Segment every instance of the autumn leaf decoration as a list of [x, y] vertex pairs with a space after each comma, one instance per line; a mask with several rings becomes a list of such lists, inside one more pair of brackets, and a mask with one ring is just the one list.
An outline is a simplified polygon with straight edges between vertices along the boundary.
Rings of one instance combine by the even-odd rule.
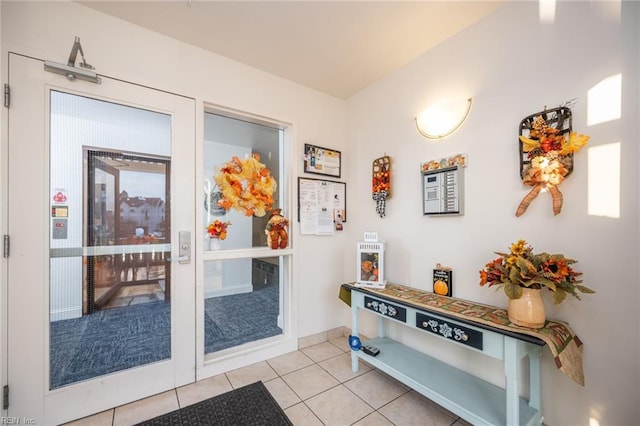
[[[543, 189], [547, 189], [552, 197], [554, 215], [560, 214], [563, 203], [563, 197], [558, 187], [569, 173], [568, 164], [572, 164], [572, 155], [583, 147], [590, 140], [588, 136], [569, 131], [568, 134], [549, 124], [541, 113], [533, 119], [528, 136], [520, 135], [521, 148], [529, 160], [527, 165], [522, 169], [522, 179], [524, 184], [533, 187], [519, 205], [516, 212], [517, 217], [522, 216], [530, 204]], [[556, 125], [561, 125], [560, 121], [556, 121]]]
[[277, 185], [268, 168], [260, 162], [260, 154], [254, 153], [250, 158], [240, 159], [235, 156], [221, 167], [219, 173], [213, 178], [220, 189], [223, 198], [217, 203], [226, 210], [233, 208], [241, 212], [246, 216], [262, 217], [270, 210], [274, 201], [273, 194]]
[[375, 202], [376, 200], [376, 211], [381, 218], [384, 218], [386, 214], [386, 201], [391, 198], [391, 158], [385, 154], [386, 155], [373, 161], [372, 168], [372, 197]]

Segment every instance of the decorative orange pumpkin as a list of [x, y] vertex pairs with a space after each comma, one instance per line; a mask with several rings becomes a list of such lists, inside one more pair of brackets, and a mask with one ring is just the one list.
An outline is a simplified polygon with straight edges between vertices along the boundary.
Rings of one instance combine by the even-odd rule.
[[436, 294], [443, 295], [447, 295], [448, 291], [448, 286], [444, 281], [440, 280], [439, 280], [434, 283], [434, 291]]

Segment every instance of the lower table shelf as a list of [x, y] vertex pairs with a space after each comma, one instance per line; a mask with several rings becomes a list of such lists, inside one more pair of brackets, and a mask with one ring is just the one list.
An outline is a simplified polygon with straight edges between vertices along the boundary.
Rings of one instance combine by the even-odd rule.
[[[506, 391], [501, 388], [388, 338], [381, 337], [368, 340], [363, 344], [374, 346], [381, 350], [377, 357], [370, 356], [361, 351], [353, 352], [356, 356], [415, 390], [435, 402], [475, 425], [507, 425], [506, 398]], [[530, 407], [527, 400], [519, 397], [519, 425], [532, 425], [540, 423], [540, 415], [536, 409]]]

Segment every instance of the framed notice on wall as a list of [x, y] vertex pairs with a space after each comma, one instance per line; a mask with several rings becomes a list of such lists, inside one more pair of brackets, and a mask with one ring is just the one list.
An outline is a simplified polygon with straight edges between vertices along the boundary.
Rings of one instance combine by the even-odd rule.
[[301, 234], [316, 235], [333, 235], [335, 227], [334, 223], [341, 224], [347, 220], [346, 199], [346, 183], [319, 179], [306, 178], [298, 177], [298, 220], [300, 223]]
[[341, 177], [341, 152], [309, 144], [304, 144], [304, 172], [307, 173], [319, 174], [339, 178]]

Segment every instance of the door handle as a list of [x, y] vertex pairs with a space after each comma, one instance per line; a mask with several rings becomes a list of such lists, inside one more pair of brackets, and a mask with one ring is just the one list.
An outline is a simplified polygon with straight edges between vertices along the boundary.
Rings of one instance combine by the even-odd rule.
[[168, 259], [171, 261], [176, 261], [181, 264], [189, 264], [191, 261], [191, 235], [190, 231], [179, 231], [179, 244], [178, 257]]

